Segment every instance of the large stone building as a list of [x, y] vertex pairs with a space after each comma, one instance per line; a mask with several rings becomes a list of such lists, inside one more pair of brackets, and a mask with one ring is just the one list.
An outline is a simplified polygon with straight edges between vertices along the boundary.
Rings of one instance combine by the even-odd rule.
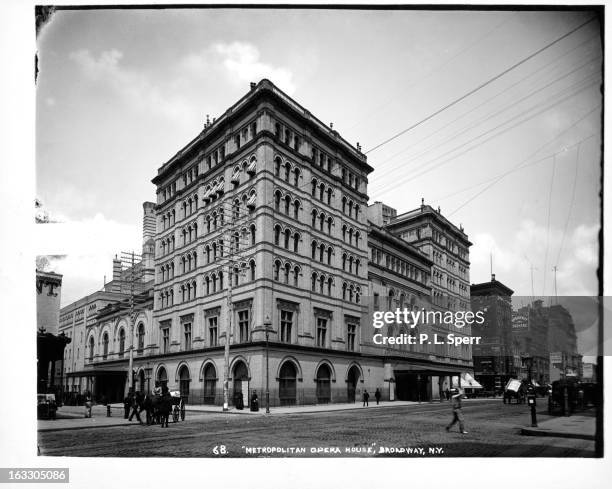
[[477, 381], [488, 391], [500, 392], [510, 378], [517, 378], [521, 366], [516, 361], [514, 349], [512, 330], [512, 290], [497, 280], [494, 273], [490, 282], [470, 285], [472, 309], [483, 311], [485, 319], [482, 324], [474, 324], [472, 328], [472, 335], [482, 337], [481, 343], [473, 346], [474, 375]]
[[[471, 368], [471, 349], [430, 345], [423, 348], [375, 344], [372, 315], [378, 295], [378, 308], [427, 305], [431, 294], [431, 269], [435, 256], [397, 237], [387, 226], [369, 219], [367, 184], [372, 169], [363, 154], [268, 81], [263, 80], [220, 117], [205, 126], [202, 132], [160, 168], [153, 180], [157, 190], [153, 299], [143, 294], [140, 310], [130, 317], [125, 305], [106, 306], [86, 328], [85, 370], [128, 371], [126, 348], [131, 349], [137, 389], [161, 383], [180, 390], [189, 403], [222, 404], [224, 371], [227, 367], [229, 403], [240, 394], [246, 403], [255, 389], [263, 401], [268, 377], [271, 405], [283, 405], [354, 401], [365, 390], [381, 390], [383, 399], [405, 398], [425, 400], [438, 396], [445, 382]], [[466, 236], [437, 213], [430, 221], [444, 223], [446, 233], [459, 236], [462, 247], [470, 246]], [[469, 330], [447, 326], [444, 330], [469, 335]], [[145, 248], [153, 244], [145, 231]], [[391, 333], [400, 334], [400, 328], [391, 325]], [[450, 244], [444, 244], [453, 253], [460, 253]], [[460, 264], [470, 266], [464, 254]], [[225, 346], [230, 343], [227, 363]], [[114, 383], [108, 395], [119, 388]]]

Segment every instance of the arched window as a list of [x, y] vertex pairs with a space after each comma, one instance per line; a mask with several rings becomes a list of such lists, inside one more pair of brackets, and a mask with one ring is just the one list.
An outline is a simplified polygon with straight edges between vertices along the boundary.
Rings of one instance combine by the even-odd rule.
[[351, 256], [349, 259], [349, 267], [348, 269], [349, 273], [352, 273], [353, 264], [354, 260], [355, 259]]
[[321, 183], [319, 187], [319, 198], [322, 202], [324, 199], [325, 187], [323, 183]]
[[281, 160], [281, 159], [277, 157], [275, 160], [275, 176], [279, 177], [280, 176]]
[[330, 247], [328, 247], [327, 252], [327, 264], [330, 265], [331, 265], [332, 255], [332, 248]]
[[327, 220], [327, 228], [328, 234], [331, 234], [332, 223], [333, 223], [332, 219], [330, 216]]
[[319, 217], [320, 230], [322, 231], [324, 230], [324, 226], [325, 218], [324, 214], [321, 214]]
[[297, 186], [298, 186], [299, 182], [300, 170], [296, 167], [294, 170], [294, 185]]
[[125, 329], [121, 328], [119, 332], [119, 352], [120, 356], [122, 356], [125, 350]]
[[311, 183], [311, 194], [314, 198], [316, 196], [317, 182], [316, 178], [315, 180], [314, 178]]
[[346, 271], [346, 267], [347, 255], [344, 253], [342, 256], [342, 270], [345, 271]]
[[327, 193], [327, 204], [330, 205], [331, 205], [332, 191], [332, 189], [330, 188], [328, 188]]
[[208, 275], [205, 279], [206, 287], [206, 294], [209, 295], [211, 291], [210, 286], [210, 278]]
[[256, 273], [256, 267], [255, 262], [256, 261], [252, 260], [250, 262], [250, 280], [253, 281], [255, 280], [255, 275], [256, 277], [255, 271]]
[[94, 357], [94, 353], [95, 345], [94, 338], [92, 335], [89, 340], [89, 361], [92, 362], [93, 362]]
[[328, 404], [331, 400], [331, 373], [328, 365], [322, 364], [317, 371], [316, 378], [316, 396], [318, 404]]
[[109, 341], [109, 337], [107, 332], [105, 332], [103, 336], [103, 341], [102, 339], [103, 347], [103, 359], [106, 359], [108, 355]]
[[251, 245], [254, 246], [256, 243], [256, 229], [255, 225], [251, 225], [250, 228], [251, 241]]
[[287, 263], [284, 268], [284, 282], [287, 284], [289, 284], [289, 279], [291, 268], [289, 263]]
[[358, 247], [359, 247], [360, 232], [358, 231], [356, 231], [355, 236], [355, 246]]
[[137, 328], [137, 350], [140, 355], [144, 349], [145, 328], [143, 323], [139, 323], [138, 327]]
[[347, 201], [346, 197], [343, 197], [342, 200], [342, 213], [345, 213], [346, 211], [346, 207]]
[[358, 258], [355, 262], [355, 274], [357, 274], [358, 276], [359, 272], [360, 261]]
[[324, 258], [325, 248], [324, 244], [321, 244], [319, 247], [319, 260], [320, 262], [324, 262]]
[[313, 273], [311, 279], [311, 289], [314, 293], [316, 290], [317, 274], [315, 273]]
[[219, 272], [219, 286], [220, 290], [222, 290], [224, 289], [223, 278], [223, 272]]
[[295, 200], [293, 206], [294, 204], [294, 209], [293, 216], [296, 221], [299, 217], [299, 210], [300, 204], [298, 200]]
[[293, 250], [296, 254], [298, 252], [299, 242], [300, 235], [297, 233], [293, 235]]
[[213, 364], [209, 363], [204, 370], [204, 404], [215, 404], [216, 396], [216, 390], [217, 376], [215, 368]]
[[294, 286], [298, 287], [299, 283], [299, 267], [296, 266], [293, 271], [294, 279]]
[[214, 241], [212, 245], [213, 257], [213, 261], [217, 259], [217, 243], [215, 242]]
[[327, 292], [329, 297], [331, 297], [332, 293], [332, 288], [333, 282], [331, 277], [329, 277], [327, 281]]
[[342, 230], [342, 240], [345, 241], [346, 241], [346, 237], [347, 227], [346, 225], [343, 225]]
[[285, 165], [285, 175], [284, 177], [285, 181], [289, 182], [290, 178], [291, 168], [290, 164], [287, 162]]
[[284, 200], [285, 200], [285, 213], [286, 215], [290, 215], [291, 199], [292, 198], [288, 195], [287, 195]]
[[280, 207], [281, 195], [280, 191], [277, 190], [275, 193], [275, 209], [276, 211], [280, 211]]
[[313, 228], [315, 227], [316, 223], [317, 216], [317, 212], [318, 211], [314, 210], [312, 212], [312, 220], [311, 224]]
[[279, 398], [281, 406], [296, 405], [297, 381], [297, 373], [296, 368], [292, 362], [288, 361], [281, 366], [279, 373]]
[[316, 258], [316, 253], [317, 245], [315, 241], [312, 241], [311, 244], [311, 258], [314, 259]]
[[347, 284], [345, 283], [343, 283], [342, 288], [342, 296], [343, 300], [346, 300]]
[[350, 246], [351, 245], [352, 245], [353, 236], [353, 232], [354, 232], [352, 228], [350, 229], [349, 230], [349, 234], [348, 232], [349, 238], [348, 242]]
[[324, 292], [325, 277], [322, 274], [319, 279], [319, 289], [321, 294], [325, 293]]
[[281, 230], [280, 225], [276, 225], [274, 228], [274, 239], [275, 245], [280, 245], [280, 236]]
[[280, 265], [281, 267], [280, 261], [276, 260], [274, 264], [274, 279], [275, 281], [279, 281], [280, 279]]

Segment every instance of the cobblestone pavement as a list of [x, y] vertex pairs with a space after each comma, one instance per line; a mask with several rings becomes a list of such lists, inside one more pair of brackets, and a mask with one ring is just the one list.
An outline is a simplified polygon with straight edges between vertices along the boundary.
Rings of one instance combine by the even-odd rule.
[[[594, 442], [587, 440], [522, 436], [519, 430], [530, 423], [529, 411], [526, 405], [505, 405], [501, 402], [473, 402], [465, 402], [464, 413], [468, 434], [460, 434], [456, 425], [449, 434], [443, 429], [452, 417], [449, 403], [420, 404], [376, 409], [363, 408], [349, 411], [261, 416], [235, 416], [213, 413], [197, 415], [163, 429], [158, 426], [125, 426], [46, 432], [39, 433], [40, 455], [65, 456], [181, 457], [324, 456], [375, 456], [528, 457], [595, 457]], [[551, 417], [540, 411], [537, 419], [542, 422]]]

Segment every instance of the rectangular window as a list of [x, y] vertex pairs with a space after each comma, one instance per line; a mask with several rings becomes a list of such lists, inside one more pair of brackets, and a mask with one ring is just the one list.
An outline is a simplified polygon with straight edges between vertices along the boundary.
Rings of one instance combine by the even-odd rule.
[[192, 346], [192, 327], [191, 323], [185, 323], [184, 326], [184, 349], [186, 350], [190, 350]]
[[170, 330], [167, 327], [162, 329], [162, 353], [168, 353], [169, 351], [170, 338], [169, 334]]
[[326, 346], [327, 318], [317, 318], [317, 346], [322, 347]]
[[213, 316], [208, 318], [209, 338], [209, 343], [210, 347], [218, 345], [218, 316]]
[[348, 324], [347, 327], [347, 350], [350, 351], [355, 351], [355, 345], [356, 331], [357, 327], [356, 324]]
[[238, 312], [239, 342], [245, 342], [249, 341], [249, 309]]
[[378, 310], [379, 306], [379, 295], [378, 293], [374, 293], [373, 298], [373, 306], [375, 310]]
[[293, 311], [281, 310], [280, 336], [280, 340], [283, 342], [289, 343], [291, 342], [293, 321]]

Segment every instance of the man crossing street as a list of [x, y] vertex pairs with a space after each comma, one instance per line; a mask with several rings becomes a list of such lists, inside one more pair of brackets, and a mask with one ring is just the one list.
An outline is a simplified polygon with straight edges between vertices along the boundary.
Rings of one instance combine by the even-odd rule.
[[452, 404], [453, 414], [453, 418], [450, 424], [446, 428], [446, 432], [450, 431], [450, 429], [455, 423], [459, 422], [459, 429], [462, 434], [466, 434], [468, 433], [465, 429], [464, 424], [464, 420], [462, 412], [462, 403], [461, 399], [462, 395], [456, 387], [450, 390]]

